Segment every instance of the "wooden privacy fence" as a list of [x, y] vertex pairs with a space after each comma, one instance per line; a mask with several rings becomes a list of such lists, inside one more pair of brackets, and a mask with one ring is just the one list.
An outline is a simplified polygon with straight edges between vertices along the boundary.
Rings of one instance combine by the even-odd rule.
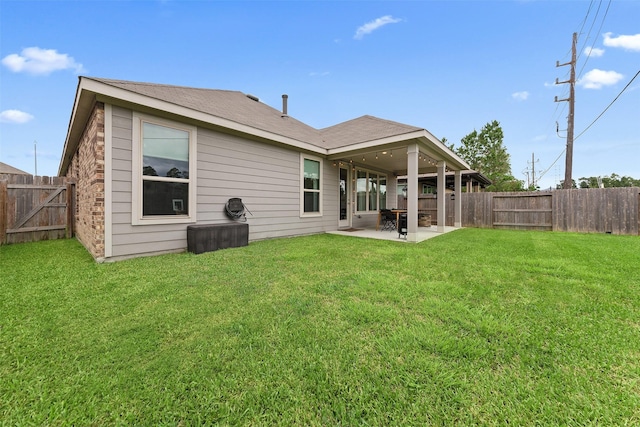
[[553, 210], [552, 207], [553, 196], [549, 193], [539, 193], [535, 192], [524, 194], [494, 194], [492, 202], [492, 227], [497, 228], [534, 229], [538, 230], [549, 231], [553, 230], [552, 215]]
[[[634, 235], [640, 235], [640, 188], [636, 187], [623, 188], [583, 189], [558, 190], [543, 192], [497, 193], [462, 193], [462, 225], [466, 227], [556, 231]], [[448, 204], [445, 209], [450, 209]]]
[[0, 244], [7, 244], [73, 237], [74, 211], [74, 197], [75, 185], [62, 177], [43, 177], [27, 175], [18, 175], [0, 174]]
[[[606, 233], [632, 235], [640, 235], [640, 187], [624, 188], [584, 189], [559, 190], [540, 192], [481, 193], [461, 193], [462, 217], [462, 227], [578, 232], [591, 233]], [[420, 195], [418, 201], [418, 210], [431, 215], [432, 225], [437, 221], [437, 198], [433, 195]], [[445, 201], [445, 225], [454, 226], [455, 203], [447, 193]], [[406, 201], [400, 196], [397, 201], [398, 208], [406, 208]]]
[[[437, 199], [435, 195], [430, 194], [428, 195], [419, 195], [418, 204], [418, 210], [420, 214], [426, 214], [431, 216], [431, 223], [435, 225], [437, 220]], [[445, 207], [446, 225], [454, 226], [454, 202], [448, 194], [445, 203]], [[406, 199], [402, 196], [398, 196], [396, 203], [397, 209], [406, 209], [407, 205]]]

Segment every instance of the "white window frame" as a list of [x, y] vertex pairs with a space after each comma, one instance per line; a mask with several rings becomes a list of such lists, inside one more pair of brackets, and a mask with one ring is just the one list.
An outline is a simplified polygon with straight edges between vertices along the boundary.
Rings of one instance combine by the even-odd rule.
[[[321, 217], [323, 214], [323, 188], [324, 184], [323, 171], [324, 166], [322, 158], [302, 153], [300, 153], [300, 217]], [[319, 189], [317, 190], [304, 189], [304, 160], [310, 160], [319, 162]], [[305, 192], [317, 192], [319, 195], [319, 212], [304, 212], [304, 196]]]
[[[365, 214], [368, 213], [377, 213], [380, 208], [380, 179], [383, 177], [386, 183], [385, 185], [388, 189], [388, 184], [387, 175], [374, 170], [371, 170], [355, 166], [355, 186], [354, 190], [356, 193], [356, 205], [355, 203], [356, 212]], [[364, 210], [358, 210], [357, 199], [357, 175], [358, 171], [366, 173], [365, 179], [366, 183], [365, 199], [366, 209]], [[377, 209], [371, 210], [369, 201], [370, 189], [370, 175], [373, 174], [377, 176], [377, 182], [378, 190], [376, 195], [376, 199]]]
[[[192, 223], [196, 222], [197, 200], [197, 127], [145, 114], [134, 112], [133, 117], [132, 160], [132, 225], [150, 225], [169, 224]], [[143, 137], [142, 132], [144, 123], [148, 123], [189, 132], [189, 176], [188, 180], [189, 192], [188, 215], [167, 215], [143, 216]], [[173, 182], [171, 178], [163, 178], [163, 181]], [[178, 182], [184, 182], [183, 178]]]

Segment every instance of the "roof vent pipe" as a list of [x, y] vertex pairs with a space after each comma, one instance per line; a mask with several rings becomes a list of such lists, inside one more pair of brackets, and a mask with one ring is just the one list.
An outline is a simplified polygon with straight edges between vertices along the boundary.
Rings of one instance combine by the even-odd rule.
[[287, 116], [288, 115], [287, 106], [288, 96], [287, 94], [283, 94], [282, 97], [282, 114], [283, 116]]

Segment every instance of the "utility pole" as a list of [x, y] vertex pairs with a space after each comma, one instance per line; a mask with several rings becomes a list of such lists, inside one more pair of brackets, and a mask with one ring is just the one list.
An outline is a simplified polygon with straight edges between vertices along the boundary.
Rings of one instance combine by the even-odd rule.
[[570, 78], [568, 81], [559, 82], [556, 77], [556, 85], [569, 83], [570, 87], [569, 97], [565, 99], [559, 99], [555, 96], [555, 102], [560, 102], [569, 101], [569, 110], [566, 149], [565, 176], [563, 187], [565, 189], [570, 189], [572, 186], [572, 168], [573, 150], [574, 128], [574, 115], [575, 93], [575, 79], [576, 57], [577, 33], [573, 32], [572, 49], [572, 58], [570, 63], [561, 64], [557, 60], [556, 67], [571, 65]]
[[[530, 170], [528, 165], [527, 167], [523, 172], [527, 177], [527, 191], [530, 191], [533, 187], [533, 191], [537, 190], [535, 172], [535, 163], [539, 161], [540, 160], [535, 160], [535, 153], [532, 153], [531, 164], [531, 168]], [[531, 176], [531, 180], [529, 179]]]
[[34, 162], [35, 172], [34, 176], [36, 176], [38, 175], [37, 168], [37, 141], [34, 141]]
[[536, 154], [532, 153], [531, 166], [532, 164], [532, 185], [534, 188], [534, 190], [536, 186], [535, 169], [535, 163], [537, 162], [535, 159], [535, 155]]

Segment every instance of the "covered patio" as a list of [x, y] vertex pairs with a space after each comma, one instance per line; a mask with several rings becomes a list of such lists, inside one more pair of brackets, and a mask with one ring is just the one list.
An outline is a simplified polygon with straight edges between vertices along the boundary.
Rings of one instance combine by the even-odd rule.
[[[470, 169], [469, 165], [437, 138], [425, 129], [367, 116], [362, 117], [324, 130], [325, 135], [330, 142], [328, 159], [337, 167], [343, 170], [348, 169], [345, 200], [341, 200], [341, 210], [347, 213], [347, 221], [341, 221], [337, 233], [353, 234], [358, 232], [362, 237], [381, 238], [390, 232], [378, 232], [371, 228], [371, 223], [380, 208], [395, 208], [398, 192], [399, 178], [406, 179], [406, 200], [407, 230], [406, 242], [419, 242], [439, 234], [461, 227], [461, 197], [454, 198], [454, 227], [446, 227], [445, 201], [447, 173], [453, 174], [453, 192], [460, 195], [462, 189], [462, 172]], [[369, 197], [369, 186], [366, 190], [367, 196], [362, 196], [355, 172], [365, 170], [386, 174], [385, 206], [381, 203], [374, 209], [368, 207], [363, 210], [355, 204], [363, 201], [362, 197]], [[418, 227], [419, 209], [418, 203], [419, 193], [419, 176], [432, 173], [436, 179], [436, 193], [441, 196], [437, 198], [437, 218], [431, 218], [432, 227]], [[351, 229], [363, 229], [355, 231], [345, 231]]]

